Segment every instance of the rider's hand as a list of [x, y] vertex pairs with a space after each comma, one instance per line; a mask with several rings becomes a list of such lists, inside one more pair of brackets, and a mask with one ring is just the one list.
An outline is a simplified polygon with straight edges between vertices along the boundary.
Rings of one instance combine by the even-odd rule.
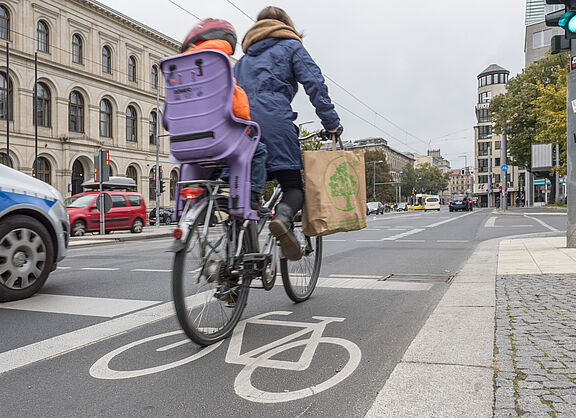
[[343, 129], [342, 125], [339, 124], [336, 128], [326, 131], [330, 134], [335, 135], [338, 137], [343, 133]]

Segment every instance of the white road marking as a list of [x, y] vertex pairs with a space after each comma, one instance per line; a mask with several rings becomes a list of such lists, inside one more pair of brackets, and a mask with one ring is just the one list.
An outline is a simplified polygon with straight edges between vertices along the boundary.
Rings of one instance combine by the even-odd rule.
[[417, 228], [412, 230], [401, 233], [385, 238], [381, 239], [384, 241], [394, 241], [401, 238], [418, 233], [425, 230], [422, 228]]
[[367, 289], [374, 290], [390, 290], [413, 291], [427, 291], [432, 288], [433, 284], [427, 283], [419, 283], [391, 281], [381, 281], [370, 279], [346, 278], [319, 278], [317, 285], [316, 287], [363, 290]]
[[113, 268], [95, 267], [85, 267], [80, 269], [80, 270], [91, 271], [116, 271], [120, 269], [118, 268]]
[[363, 231], [379, 231], [382, 229], [378, 228], [364, 228]]
[[466, 243], [470, 241], [468, 240], [438, 240], [435, 242], [442, 243]]
[[381, 275], [348, 275], [334, 274], [330, 274], [329, 277], [333, 277], [342, 278], [342, 277], [347, 278], [356, 278], [375, 279], [380, 279], [384, 277]]
[[323, 242], [345, 242], [348, 240], [342, 239], [323, 239]]
[[553, 232], [558, 232], [558, 229], [555, 228], [549, 225], [543, 221], [535, 217], [524, 215], [526, 218], [534, 220], [539, 223], [546, 228]]
[[381, 239], [363, 239], [361, 240], [356, 240], [356, 242], [381, 242]]
[[399, 239], [401, 240], [397, 240], [397, 242], [416, 243], [422, 243], [426, 242], [426, 240], [410, 239]]
[[531, 224], [526, 224], [524, 225], [511, 225], [511, 227], [532, 227], [536, 225]]
[[165, 273], [169, 273], [173, 271], [170, 269], [132, 269], [131, 272], [152, 272]]
[[484, 227], [488, 228], [495, 227], [495, 222], [497, 218], [498, 217], [491, 217], [485, 222]]
[[396, 227], [388, 229], [390, 231], [402, 231], [407, 230], [413, 228], [411, 227]]
[[474, 214], [474, 212], [468, 212], [468, 213], [455, 217], [449, 217], [448, 219], [441, 221], [425, 226], [423, 227], [427, 228], [431, 228], [434, 227], [450, 222], [460, 219], [460, 218]]
[[71, 268], [72, 267], [62, 266], [58, 266], [57, 269], [60, 270], [67, 270]]
[[161, 301], [151, 301], [120, 299], [101, 298], [63, 295], [41, 294], [36, 294], [30, 298], [17, 301], [4, 303], [0, 305], [0, 309], [8, 309], [38, 312], [103, 317], [110, 318], [152, 306], [161, 303]]

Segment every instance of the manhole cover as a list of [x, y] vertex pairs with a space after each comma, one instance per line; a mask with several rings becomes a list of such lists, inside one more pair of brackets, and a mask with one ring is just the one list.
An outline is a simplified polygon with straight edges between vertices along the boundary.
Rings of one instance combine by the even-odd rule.
[[383, 281], [408, 281], [417, 282], [440, 283], [450, 283], [454, 276], [455, 275], [443, 274], [414, 274], [401, 273], [397, 274], [390, 274], [378, 280]]

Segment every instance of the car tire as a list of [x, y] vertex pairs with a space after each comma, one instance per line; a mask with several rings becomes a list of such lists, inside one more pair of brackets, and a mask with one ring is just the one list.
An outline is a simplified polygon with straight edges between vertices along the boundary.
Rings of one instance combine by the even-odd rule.
[[71, 229], [71, 236], [77, 237], [84, 236], [86, 233], [86, 224], [84, 221], [80, 220], [76, 220], [72, 226]]
[[0, 302], [17, 300], [29, 297], [36, 293], [44, 284], [54, 264], [54, 243], [46, 227], [36, 219], [25, 215], [16, 215], [4, 219], [0, 227], [0, 272]]
[[170, 225], [172, 222], [171, 218], [170, 216], [166, 216], [164, 220], [164, 224], [166, 225]]
[[143, 230], [143, 223], [141, 219], [139, 218], [138, 218], [134, 220], [131, 228], [131, 232], [134, 233], [141, 233]]

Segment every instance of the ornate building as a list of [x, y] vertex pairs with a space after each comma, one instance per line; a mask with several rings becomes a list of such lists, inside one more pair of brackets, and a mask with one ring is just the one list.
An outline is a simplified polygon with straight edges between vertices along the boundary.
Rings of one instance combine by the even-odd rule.
[[[65, 197], [80, 192], [80, 184], [92, 176], [94, 151], [102, 148], [110, 151], [111, 174], [134, 178], [148, 205], [155, 198], [153, 176], [156, 154], [156, 127], [160, 120], [156, 100], [158, 91], [162, 94], [163, 84], [158, 65], [161, 58], [178, 53], [179, 42], [95, 1], [87, 0], [0, 0], [0, 158], [2, 162], [7, 164], [7, 90], [10, 90], [10, 166], [32, 175], [36, 152], [35, 135], [37, 128], [37, 177], [56, 187]], [[168, 143], [160, 137], [160, 158], [167, 190], [161, 198], [161, 205], [169, 205], [174, 198], [174, 187], [177, 180], [177, 167], [168, 162]], [[34, 119], [34, 54], [38, 56], [37, 112]], [[6, 49], [3, 44], [9, 45], [9, 82], [6, 76]], [[160, 125], [160, 136], [164, 133]]]

